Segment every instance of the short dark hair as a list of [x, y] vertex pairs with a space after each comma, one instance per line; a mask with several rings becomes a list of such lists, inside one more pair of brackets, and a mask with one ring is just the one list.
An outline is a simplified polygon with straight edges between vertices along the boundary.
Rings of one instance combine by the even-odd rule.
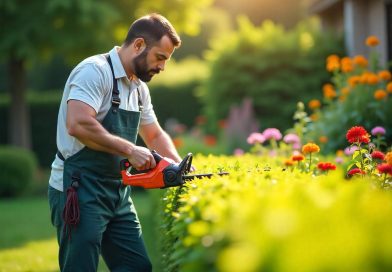
[[175, 47], [179, 47], [181, 44], [181, 39], [172, 25], [165, 17], [161, 15], [156, 13], [152, 13], [142, 17], [133, 22], [128, 31], [128, 33], [124, 42], [124, 45], [127, 46], [133, 42], [137, 38], [143, 38], [145, 41], [147, 46], [150, 47], [159, 42], [163, 36], [167, 35], [170, 39]]

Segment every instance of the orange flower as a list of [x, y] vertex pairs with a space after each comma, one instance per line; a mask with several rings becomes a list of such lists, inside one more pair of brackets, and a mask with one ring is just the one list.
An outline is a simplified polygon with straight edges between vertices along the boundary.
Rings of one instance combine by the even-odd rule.
[[341, 63], [342, 71], [346, 73], [348, 73], [352, 71], [354, 70], [352, 69], [354, 69], [352, 60], [348, 57], [345, 57], [341, 59]]
[[298, 155], [293, 155], [291, 158], [292, 161], [298, 161], [298, 162], [303, 160], [306, 158], [301, 154], [296, 154]]
[[348, 82], [350, 86], [351, 87], [355, 87], [359, 82], [360, 84], [361, 78], [360, 76], [359, 76], [352, 76], [348, 78]]
[[378, 83], [379, 82], [379, 78], [376, 74], [372, 73], [368, 73], [367, 76], [367, 80], [366, 80], [369, 85], [374, 85]]
[[347, 131], [346, 138], [347, 139], [349, 143], [369, 143], [370, 141], [370, 136], [366, 130], [366, 129], [361, 126], [355, 126], [351, 128]]
[[314, 113], [310, 115], [310, 119], [313, 121], [317, 121], [319, 117], [318, 114]]
[[364, 68], [366, 68], [368, 66], [368, 62], [366, 58], [365, 57], [361, 55], [358, 55], [353, 58], [353, 63], [357, 66]]
[[316, 144], [312, 143], [308, 143], [306, 144], [302, 147], [302, 151], [304, 154], [313, 153], [318, 153], [320, 150], [319, 146]]
[[342, 95], [338, 97], [338, 100], [341, 102], [345, 101], [347, 96], [346, 95]]
[[313, 110], [314, 110], [321, 107], [321, 105], [320, 101], [316, 99], [312, 99], [308, 104], [309, 108]]
[[227, 127], [227, 121], [223, 119], [221, 120], [219, 120], [218, 123], [219, 128], [223, 129]]
[[284, 161], [284, 165], [287, 166], [292, 166], [294, 163], [295, 162], [291, 159], [287, 159]]
[[319, 142], [322, 143], [327, 143], [328, 141], [328, 137], [326, 136], [320, 136], [319, 138]]
[[386, 89], [388, 93], [392, 93], [392, 82], [389, 82], [387, 85]]
[[366, 40], [366, 45], [370, 47], [373, 47], [378, 45], [379, 43], [379, 39], [375, 36], [369, 36]]
[[392, 151], [390, 152], [388, 152], [385, 156], [385, 158], [384, 158], [387, 163], [391, 165], [392, 165]]
[[337, 95], [335, 90], [332, 84], [325, 84], [323, 87], [323, 94], [326, 99], [331, 99], [336, 97]]
[[381, 70], [383, 71], [379, 71], [378, 75], [381, 80], [385, 80], [386, 81], [391, 80], [392, 76], [390, 72], [387, 70]]
[[387, 92], [381, 89], [379, 89], [375, 91], [374, 94], [374, 98], [377, 100], [382, 100], [387, 97], [388, 93], [387, 95]]
[[327, 71], [332, 72], [336, 70], [339, 70], [340, 66], [339, 57], [336, 55], [331, 55], [327, 58], [327, 62], [326, 67]]
[[344, 151], [342, 150], [337, 150], [336, 152], [336, 156], [342, 157], [344, 155]]

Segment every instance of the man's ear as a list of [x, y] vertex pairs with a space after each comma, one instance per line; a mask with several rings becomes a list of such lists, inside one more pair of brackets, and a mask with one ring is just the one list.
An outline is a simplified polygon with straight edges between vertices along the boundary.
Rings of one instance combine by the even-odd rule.
[[143, 52], [146, 47], [146, 44], [144, 39], [142, 38], [136, 38], [134, 41], [134, 49], [135, 49], [137, 53], [139, 53]]

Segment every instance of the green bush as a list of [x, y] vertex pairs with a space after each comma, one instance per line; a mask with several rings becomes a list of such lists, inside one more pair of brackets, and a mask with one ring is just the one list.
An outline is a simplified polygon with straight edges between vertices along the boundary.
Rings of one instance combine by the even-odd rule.
[[240, 18], [238, 31], [217, 39], [212, 45], [212, 49], [208, 52], [207, 57], [210, 62], [211, 75], [203, 89], [203, 98], [205, 105], [205, 112], [210, 122], [211, 130], [216, 129], [216, 121], [227, 117], [230, 107], [234, 104], [238, 105], [247, 97], [252, 98], [256, 116], [259, 120], [262, 128], [275, 127], [284, 130], [292, 126], [292, 114], [295, 110], [296, 101], [308, 98], [314, 95], [324, 82], [328, 80], [328, 74], [324, 68], [324, 59], [329, 53], [342, 51], [343, 46], [340, 39], [320, 31], [317, 23], [312, 21], [299, 24], [294, 30], [286, 31], [283, 27], [268, 21], [264, 22], [260, 27], [255, 27], [245, 18]]
[[36, 173], [37, 168], [37, 164], [36, 159], [33, 153], [27, 150], [19, 148], [7, 146], [0, 146], [0, 197], [10, 197], [19, 195], [24, 192], [25, 189], [29, 187], [33, 180]]
[[348, 180], [343, 177], [345, 172], [341, 167], [327, 174], [323, 173], [318, 175], [302, 172], [298, 166], [290, 169], [283, 167], [283, 158], [245, 155], [241, 157], [230, 157], [198, 156], [193, 159], [198, 172], [216, 172], [220, 170], [228, 171], [229, 175], [191, 181], [183, 187], [168, 189], [163, 199], [163, 208], [164, 214], [162, 228], [163, 249], [162, 253], [165, 271], [219, 271], [223, 272], [238, 271], [297, 271], [310, 272], [333, 271], [392, 271], [392, 250], [390, 225], [392, 224], [392, 195], [390, 190], [381, 189], [380, 183], [383, 178], [359, 177]]

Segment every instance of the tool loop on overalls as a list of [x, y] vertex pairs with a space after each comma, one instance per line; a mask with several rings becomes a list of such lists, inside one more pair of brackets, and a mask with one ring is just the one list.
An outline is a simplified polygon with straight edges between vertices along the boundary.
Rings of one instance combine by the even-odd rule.
[[68, 187], [66, 191], [66, 201], [63, 212], [64, 228], [64, 234], [68, 234], [68, 238], [71, 239], [72, 228], [76, 227], [80, 220], [80, 213], [78, 199], [77, 190], [80, 184], [81, 176], [79, 171], [75, 171], [71, 177], [71, 186]]

